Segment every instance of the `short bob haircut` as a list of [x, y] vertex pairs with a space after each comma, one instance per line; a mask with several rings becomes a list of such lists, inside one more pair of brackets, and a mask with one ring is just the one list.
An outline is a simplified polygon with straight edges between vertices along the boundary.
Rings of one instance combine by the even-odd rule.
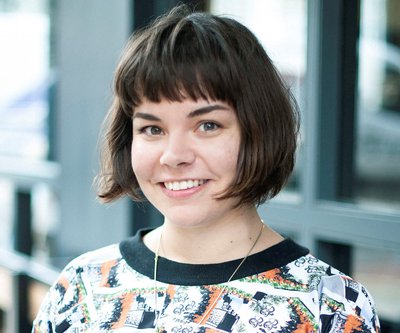
[[246, 27], [232, 19], [199, 12], [192, 12], [186, 5], [180, 5], [166, 15], [158, 18], [149, 26], [133, 34], [127, 44], [115, 73], [113, 102], [105, 122], [105, 133], [101, 161], [102, 168], [98, 176], [98, 197], [104, 202], [109, 202], [126, 195], [137, 201], [144, 199], [131, 165], [132, 119], [135, 109], [145, 99], [156, 103], [164, 99], [172, 101], [181, 101], [187, 98], [193, 99], [219, 100], [227, 103], [235, 110], [241, 131], [241, 136], [236, 175], [230, 186], [222, 193], [216, 199], [237, 198], [237, 206], [248, 205], [258, 205], [277, 195], [286, 182], [294, 166], [298, 126], [298, 114], [295, 101], [265, 51], [256, 38]]

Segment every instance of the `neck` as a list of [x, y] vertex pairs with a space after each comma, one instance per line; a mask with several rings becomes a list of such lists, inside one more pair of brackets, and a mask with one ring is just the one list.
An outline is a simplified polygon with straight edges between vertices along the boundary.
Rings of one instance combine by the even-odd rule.
[[[245, 210], [231, 218], [214, 222], [205, 226], [188, 228], [178, 226], [167, 220], [166, 219], [163, 226], [149, 233], [145, 243], [149, 248], [155, 252], [160, 242], [159, 255], [171, 260], [184, 263], [203, 264], [217, 263], [242, 258], [246, 255], [260, 233], [262, 223], [255, 208]], [[280, 241], [282, 238], [267, 227], [262, 232], [260, 238], [252, 252], [256, 253]]]

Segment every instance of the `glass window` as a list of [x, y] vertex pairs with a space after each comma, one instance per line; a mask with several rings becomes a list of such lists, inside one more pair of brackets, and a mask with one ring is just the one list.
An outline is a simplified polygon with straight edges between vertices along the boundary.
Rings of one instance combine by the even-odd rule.
[[14, 217], [14, 213], [13, 209], [14, 205], [14, 200], [13, 194], [14, 190], [12, 182], [5, 179], [0, 178], [0, 231], [0, 247], [8, 248], [12, 246], [11, 244], [12, 236], [12, 222]]
[[398, 323], [400, 316], [400, 289], [398, 288], [400, 285], [400, 251], [378, 249], [374, 248], [360, 247], [355, 247], [353, 255], [354, 262], [353, 271], [353, 277], [364, 285], [373, 296], [377, 307], [378, 315], [382, 320]]
[[47, 12], [47, 0], [28, 1], [16, 0], [0, 0], [0, 44], [2, 48], [0, 59], [1, 86], [0, 91], [0, 154], [34, 158], [46, 158], [48, 151], [47, 125], [48, 111], [48, 100], [47, 95], [50, 84], [49, 57], [49, 16]]
[[[211, 0], [209, 6], [210, 12], [223, 15], [227, 15], [243, 23], [255, 34], [267, 51], [270, 57], [281, 73], [295, 96], [301, 111], [304, 107], [306, 64], [307, 17], [307, 5], [305, 0], [254, 0], [250, 1], [234, 0]], [[285, 198], [296, 199], [298, 195], [294, 193], [298, 188], [298, 183], [299, 179], [298, 174], [299, 166], [297, 165], [291, 180], [283, 194]], [[305, 138], [303, 132], [301, 137]], [[301, 142], [299, 151], [301, 151]], [[290, 21], [290, 25], [286, 24]]]
[[29, 293], [29, 305], [28, 303], [29, 313], [28, 317], [32, 323], [33, 319], [34, 320], [39, 310], [41, 304], [49, 288], [50, 287], [42, 283], [32, 280], [30, 283], [28, 291]]
[[[24, 183], [25, 178], [31, 176], [33, 181], [38, 175], [33, 170], [39, 169], [33, 165], [47, 159], [49, 152], [49, 138], [48, 134], [49, 114], [49, 90], [53, 84], [50, 73], [50, 17], [48, 0], [34, 0], [30, 1], [16, 0], [0, 0], [0, 42], [2, 46], [0, 54], [0, 71], [1, 75], [0, 88], [0, 162], [6, 173], [0, 175], [0, 247], [13, 249], [13, 241], [14, 223], [17, 213], [17, 200], [16, 195], [19, 190], [27, 191], [28, 186], [32, 201], [32, 221], [34, 244], [33, 253], [36, 257], [47, 258], [51, 250], [51, 243], [58, 214], [55, 194], [51, 187], [38, 181], [28, 185]], [[27, 169], [33, 173], [24, 173]], [[11, 177], [7, 178], [11, 172]]]
[[[9, 271], [5, 269], [0, 267], [0, 282], [2, 286], [2, 293], [0, 293], [0, 309], [4, 311], [8, 311], [11, 310], [12, 306], [12, 297], [11, 293], [12, 287], [12, 276]], [[1, 326], [0, 326], [1, 329], [3, 327]]]
[[55, 250], [55, 241], [59, 219], [59, 203], [57, 195], [51, 187], [46, 184], [38, 183], [31, 189], [32, 199], [32, 231], [33, 243], [32, 256], [45, 263], [52, 264], [53, 257]]
[[400, 2], [396, 0], [362, 0], [361, 5], [359, 51], [357, 130], [356, 152], [356, 187], [355, 196], [357, 201], [368, 204], [372, 208], [376, 203], [380, 209], [384, 207], [400, 209], [400, 86], [400, 22], [398, 13], [400, 13]]

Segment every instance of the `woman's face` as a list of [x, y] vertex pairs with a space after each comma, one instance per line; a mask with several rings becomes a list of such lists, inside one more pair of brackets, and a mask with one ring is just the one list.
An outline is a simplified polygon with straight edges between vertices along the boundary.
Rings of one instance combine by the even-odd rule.
[[220, 201], [215, 200], [214, 196], [225, 190], [231, 183], [235, 176], [240, 142], [240, 131], [238, 121], [234, 110], [226, 103], [219, 101], [196, 100], [186, 99], [181, 102], [172, 102], [165, 100], [155, 103], [146, 100], [139, 106], [135, 108], [133, 118], [132, 167], [142, 191], [149, 201], [163, 214], [167, 221], [182, 227], [190, 227], [201, 226], [229, 219], [232, 212], [232, 206], [236, 203], [236, 199], [228, 199]]

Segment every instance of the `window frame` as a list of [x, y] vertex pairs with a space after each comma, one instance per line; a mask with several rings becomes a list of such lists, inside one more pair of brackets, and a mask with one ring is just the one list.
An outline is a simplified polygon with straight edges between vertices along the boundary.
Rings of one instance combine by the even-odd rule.
[[[296, 204], [286, 203], [282, 200], [275, 200], [260, 207], [259, 211], [266, 224], [288, 235], [294, 235], [297, 240], [322, 259], [327, 258], [334, 258], [334, 247], [324, 248], [320, 241], [341, 244], [345, 246], [363, 246], [386, 250], [400, 251], [400, 211], [394, 209], [390, 211], [381, 211], [364, 206], [341, 201], [340, 197], [351, 197], [351, 182], [354, 177], [354, 146], [346, 147], [344, 143], [353, 142], [355, 127], [354, 121], [356, 112], [355, 101], [357, 90], [357, 45], [360, 14], [360, 1], [332, 0], [308, 1], [308, 22], [306, 96], [306, 107], [303, 118], [303, 123], [305, 135], [302, 159], [302, 167], [299, 171], [300, 181], [299, 192], [301, 200]], [[337, 268], [351, 271], [351, 254], [348, 262], [344, 265], [339, 262]]]

